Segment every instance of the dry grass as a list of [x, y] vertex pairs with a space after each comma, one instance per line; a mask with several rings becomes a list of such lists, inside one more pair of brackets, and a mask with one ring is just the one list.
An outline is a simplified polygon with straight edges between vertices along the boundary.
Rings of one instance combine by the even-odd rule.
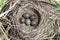
[[[1, 22], [0, 22], [0, 30], [2, 34], [1, 35], [2, 38], [0, 38], [0, 40], [24, 40], [25, 39], [25, 40], [45, 40], [45, 39], [48, 39], [48, 40], [55, 40], [53, 39], [55, 37], [55, 35], [57, 35], [57, 31], [59, 33], [60, 30], [57, 29], [59, 28], [60, 24], [59, 23], [60, 22], [60, 14], [59, 14], [59, 11], [57, 10], [54, 7], [49, 4], [49, 2], [48, 3], [41, 1], [38, 3], [39, 5], [36, 5], [34, 2], [30, 1], [30, 3], [25, 4], [21, 2], [20, 0], [17, 0], [17, 3], [16, 0], [13, 0], [9, 2], [9, 7], [8, 10], [5, 11], [5, 12], [3, 12], [0, 14], [0, 18], [2, 18], [0, 19]], [[25, 8], [32, 5], [32, 7], [39, 11], [40, 14], [41, 14], [41, 21], [38, 27], [38, 25], [36, 29], [33, 29], [32, 31], [26, 32], [27, 31], [20, 28], [20, 27], [17, 26], [22, 26], [18, 24], [17, 25], [18, 21], [17, 20], [18, 19], [21, 13], [22, 10]], [[4, 28], [4, 26], [3, 26], [4, 24], [10, 24], [7, 26], [7, 29]], [[19, 4], [22, 4], [19, 6], [19, 10], [16, 7], [17, 4], [19, 5]], [[14, 16], [11, 16], [10, 12], [12, 12], [13, 11], [13, 13], [12, 14], [14, 14]], [[10, 29], [12, 29], [11, 33], [12, 32], [11, 34], [8, 33]], [[11, 19], [7, 19], [7, 17], [6, 16], [10, 17]], [[12, 21], [13, 22], [13, 25], [10, 23]], [[19, 35], [19, 36], [16, 36], [16, 34]], [[59, 22], [56, 21], [57, 19]], [[19, 11], [18, 13], [17, 11]], [[10, 36], [10, 38], [8, 36]], [[22, 37], [20, 38], [20, 36]], [[13, 39], [11, 39], [12, 37]], [[30, 29], [30, 28], [27, 28]], [[56, 39], [59, 40], [59, 39]], [[46, 5], [46, 4], [48, 4]], [[2, 19], [2, 21], [1, 20]], [[15, 30], [13, 31], [13, 30]], [[15, 32], [15, 31], [17, 31]], [[16, 32], [18, 32], [16, 33]], [[18, 7], [18, 6], [17, 7]], [[14, 11], [13, 10], [14, 10]], [[17, 13], [16, 12], [17, 12]], [[18, 17], [17, 17], [18, 16]], [[5, 22], [6, 22], [6, 23]], [[27, 26], [26, 26], [27, 27]], [[58, 38], [58, 37], [57, 37]]]

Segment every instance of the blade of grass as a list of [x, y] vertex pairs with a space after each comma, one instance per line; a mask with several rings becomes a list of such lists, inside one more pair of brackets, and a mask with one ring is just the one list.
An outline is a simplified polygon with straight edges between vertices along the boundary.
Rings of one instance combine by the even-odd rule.
[[60, 9], [60, 2], [56, 3], [58, 2], [54, 0], [50, 0], [51, 5], [58, 9], [59, 11]]
[[0, 7], [2, 7], [7, 1], [8, 0], [0, 0]]

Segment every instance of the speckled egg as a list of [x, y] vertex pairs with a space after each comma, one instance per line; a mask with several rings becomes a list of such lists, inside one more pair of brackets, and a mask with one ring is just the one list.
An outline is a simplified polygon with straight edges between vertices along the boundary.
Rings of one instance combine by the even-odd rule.
[[30, 19], [26, 19], [25, 22], [26, 25], [30, 25], [31, 24], [31, 20]]
[[36, 21], [31, 21], [31, 24], [29, 25], [33, 26], [37, 26], [38, 22]]
[[35, 20], [37, 18], [36, 15], [31, 15], [30, 19], [33, 20]]
[[25, 18], [29, 18], [30, 17], [29, 13], [24, 13], [22, 16]]
[[25, 18], [21, 17], [19, 20], [20, 23], [24, 23], [25, 22]]

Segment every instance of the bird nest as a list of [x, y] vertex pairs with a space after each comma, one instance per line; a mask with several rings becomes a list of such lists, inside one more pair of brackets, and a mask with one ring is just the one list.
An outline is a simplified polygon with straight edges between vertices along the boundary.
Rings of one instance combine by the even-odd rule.
[[[10, 10], [7, 14], [2, 17], [1, 17], [0, 21], [2, 24], [3, 30], [6, 35], [7, 33], [7, 38], [11, 40], [54, 40], [56, 35], [57, 35], [57, 31], [59, 33], [58, 29], [60, 25], [59, 22], [60, 22], [59, 19], [59, 11], [54, 8], [51, 4], [43, 1], [31, 1], [33, 0], [28, 1], [28, 0], [27, 1], [21, 0], [16, 1], [18, 0], [11, 0], [6, 4], [4, 5], [1, 11], [1, 13], [3, 13], [9, 10]], [[56, 39], [57, 40], [60, 40], [58, 39], [57, 38], [59, 37], [56, 37]], [[8, 8], [12, 7], [11, 8], [11, 9]], [[33, 16], [34, 15], [36, 16]]]

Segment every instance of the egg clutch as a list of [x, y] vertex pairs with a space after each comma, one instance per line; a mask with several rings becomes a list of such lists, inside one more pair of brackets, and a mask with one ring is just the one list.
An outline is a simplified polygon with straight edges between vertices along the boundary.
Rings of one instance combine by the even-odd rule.
[[19, 19], [21, 24], [26, 24], [27, 26], [31, 25], [29, 26], [37, 26], [38, 22], [37, 15], [36, 14], [32, 14], [34, 15], [27, 13], [22, 14], [22, 17]]

